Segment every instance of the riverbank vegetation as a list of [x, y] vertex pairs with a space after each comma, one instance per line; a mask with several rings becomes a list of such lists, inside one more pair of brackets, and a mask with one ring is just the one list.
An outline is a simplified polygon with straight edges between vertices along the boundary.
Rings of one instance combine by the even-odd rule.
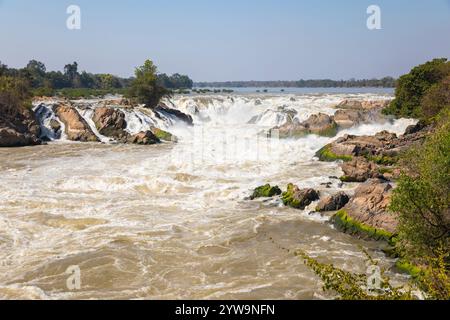
[[[432, 127], [424, 143], [413, 147], [401, 156], [398, 162], [401, 174], [391, 200], [390, 211], [398, 216], [398, 226], [395, 241], [389, 240], [394, 247], [390, 252], [398, 259], [397, 267], [412, 274], [411, 286], [420, 289], [426, 299], [450, 300], [450, 90], [449, 86], [450, 64], [446, 59], [436, 59], [412, 69], [410, 73], [401, 77], [398, 82], [395, 99], [384, 112], [400, 117], [417, 117]], [[343, 299], [371, 299], [373, 295], [362, 289], [367, 279], [366, 275], [352, 274], [331, 265], [323, 264], [304, 253], [298, 254], [305, 262], [323, 281], [325, 290], [333, 292]], [[377, 294], [376, 299], [412, 299], [409, 288], [397, 289], [389, 288]], [[382, 280], [382, 289], [386, 282]]]
[[[80, 72], [77, 61], [66, 65], [65, 64], [63, 72], [59, 71], [47, 71], [45, 64], [35, 60], [31, 60], [26, 67], [17, 69], [8, 67], [0, 62], [0, 76], [5, 76], [22, 79], [27, 83], [34, 96], [61, 96], [71, 99], [95, 97], [103, 96], [107, 94], [124, 94], [129, 90], [135, 79], [134, 77], [126, 78], [119, 77], [111, 74], [95, 74], [84, 71]], [[187, 76], [176, 73], [170, 76], [164, 73], [156, 73], [154, 85], [169, 90], [176, 90], [191, 89], [193, 85], [193, 81]]]

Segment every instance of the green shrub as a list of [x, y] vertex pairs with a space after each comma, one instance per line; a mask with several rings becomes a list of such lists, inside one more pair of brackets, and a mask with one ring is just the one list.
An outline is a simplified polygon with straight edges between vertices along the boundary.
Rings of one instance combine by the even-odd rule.
[[447, 59], [444, 58], [440, 59], [435, 59], [412, 69], [411, 72], [399, 78], [396, 89], [395, 98], [388, 107], [384, 111], [385, 114], [392, 114], [399, 117], [411, 117], [418, 118], [426, 116], [421, 107], [422, 98], [426, 95], [428, 90], [440, 82], [450, 74], [450, 62], [447, 62]]

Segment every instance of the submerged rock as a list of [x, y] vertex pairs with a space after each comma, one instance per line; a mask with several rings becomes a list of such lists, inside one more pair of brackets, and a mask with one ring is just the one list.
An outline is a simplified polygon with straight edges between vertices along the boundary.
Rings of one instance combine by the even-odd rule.
[[73, 141], [90, 142], [99, 142], [98, 137], [94, 134], [89, 126], [86, 122], [81, 116], [76, 109], [70, 106], [64, 105], [56, 105], [54, 108], [54, 112], [65, 125], [65, 132], [68, 139]]
[[310, 188], [308, 189], [300, 189], [296, 186], [292, 184], [288, 184], [286, 192], [282, 193], [282, 200], [285, 205], [295, 208], [303, 210], [314, 201], [319, 200], [319, 193], [315, 190]]
[[323, 198], [318, 204], [316, 208], [316, 211], [320, 212], [329, 211], [333, 211], [338, 210], [345, 206], [349, 201], [349, 197], [346, 193], [342, 192], [337, 193], [337, 194]]
[[265, 184], [267, 185], [261, 186], [256, 188], [253, 193], [250, 197], [250, 200], [253, 200], [257, 198], [266, 197], [272, 197], [276, 195], [280, 195], [282, 193], [281, 189], [277, 186], [273, 186], [273, 187], [269, 184]]
[[190, 126], [194, 125], [193, 124], [193, 119], [191, 115], [186, 114], [181, 111], [176, 109], [170, 108], [166, 105], [164, 103], [160, 103], [159, 105], [153, 108], [150, 108], [156, 113], [154, 114], [161, 117], [160, 113], [165, 114], [167, 114], [173, 116], [178, 119]]

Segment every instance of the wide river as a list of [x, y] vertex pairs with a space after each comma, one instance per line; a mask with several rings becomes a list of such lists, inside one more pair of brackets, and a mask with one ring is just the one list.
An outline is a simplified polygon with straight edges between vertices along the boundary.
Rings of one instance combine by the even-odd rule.
[[[329, 299], [322, 291], [317, 277], [296, 257], [279, 248], [302, 249], [318, 259], [352, 271], [365, 272], [367, 268], [361, 245], [386, 267], [392, 266], [393, 261], [385, 257], [376, 242], [363, 241], [335, 230], [327, 221], [329, 217], [311, 213], [314, 204], [304, 211], [283, 207], [278, 199], [250, 201], [246, 198], [256, 186], [266, 183], [278, 184], [284, 189], [289, 182], [318, 189], [324, 195], [343, 190], [352, 193], [355, 184], [340, 185], [333, 177], [342, 175], [338, 164], [318, 162], [314, 157], [315, 152], [333, 139], [311, 136], [296, 140], [266, 140], [257, 133], [285, 121], [287, 109], [294, 109], [301, 120], [317, 112], [334, 114], [333, 106], [346, 98], [369, 99], [388, 99], [388, 95], [382, 93], [348, 94], [341, 93], [257, 95], [251, 96], [237, 93], [232, 96], [174, 97], [173, 104], [182, 110], [194, 114], [195, 126], [191, 128], [175, 124], [167, 129], [178, 136], [179, 142], [151, 146], [81, 143], [58, 140], [42, 146], [0, 150], [0, 299], [55, 299]], [[338, 133], [371, 134], [385, 129], [400, 134], [413, 121], [402, 119], [392, 122], [367, 124]], [[70, 274], [65, 272], [74, 267], [80, 271], [80, 289], [67, 287]], [[402, 276], [392, 273], [393, 278], [401, 280]], [[332, 182], [331, 189], [324, 186], [328, 182]]]

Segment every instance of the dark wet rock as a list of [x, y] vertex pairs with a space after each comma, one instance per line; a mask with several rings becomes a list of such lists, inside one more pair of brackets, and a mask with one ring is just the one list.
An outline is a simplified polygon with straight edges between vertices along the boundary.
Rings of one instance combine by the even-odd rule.
[[160, 103], [159, 105], [153, 108], [151, 108], [155, 113], [155, 115], [161, 117], [161, 114], [171, 115], [175, 117], [181, 121], [191, 126], [193, 125], [193, 119], [190, 115], [186, 114], [179, 110], [175, 109], [169, 107], [163, 103]]
[[255, 188], [255, 189], [253, 193], [250, 197], [251, 201], [257, 198], [266, 197], [272, 197], [276, 195], [280, 195], [282, 193], [281, 189], [277, 186], [271, 186], [270, 184], [266, 184], [266, 185]]
[[316, 208], [316, 211], [320, 212], [329, 211], [334, 211], [339, 210], [345, 206], [349, 201], [349, 197], [346, 193], [342, 192], [340, 192], [334, 195], [328, 196], [320, 200]]
[[296, 186], [292, 184], [288, 184], [286, 192], [282, 193], [282, 200], [285, 205], [295, 208], [303, 210], [314, 201], [319, 200], [319, 193], [315, 190], [310, 188], [306, 189], [300, 189]]

